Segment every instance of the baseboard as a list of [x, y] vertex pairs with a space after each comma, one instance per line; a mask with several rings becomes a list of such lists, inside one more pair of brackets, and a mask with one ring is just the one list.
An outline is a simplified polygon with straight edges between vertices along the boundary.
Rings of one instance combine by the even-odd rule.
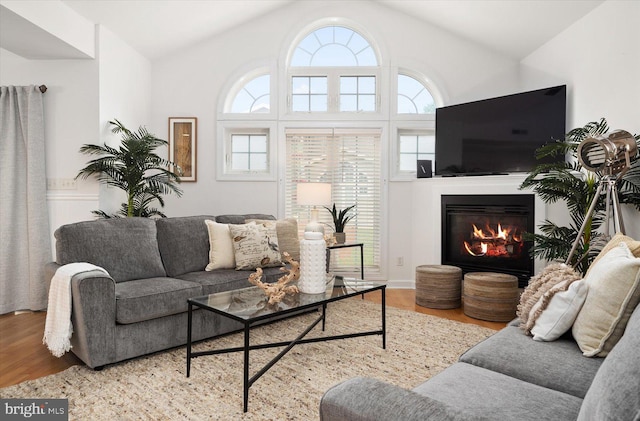
[[415, 289], [415, 279], [411, 279], [413, 280], [391, 280], [387, 281], [387, 288], [392, 289]]

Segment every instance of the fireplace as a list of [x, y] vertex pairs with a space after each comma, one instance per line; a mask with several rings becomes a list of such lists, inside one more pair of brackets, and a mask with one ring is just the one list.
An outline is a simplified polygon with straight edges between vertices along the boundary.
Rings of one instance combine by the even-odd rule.
[[480, 271], [496, 272], [514, 275], [518, 277], [520, 287], [525, 287], [534, 271], [534, 260], [529, 254], [529, 244], [523, 241], [523, 232], [534, 232], [534, 195], [445, 195], [441, 195], [442, 213], [442, 264], [461, 267], [464, 273]]

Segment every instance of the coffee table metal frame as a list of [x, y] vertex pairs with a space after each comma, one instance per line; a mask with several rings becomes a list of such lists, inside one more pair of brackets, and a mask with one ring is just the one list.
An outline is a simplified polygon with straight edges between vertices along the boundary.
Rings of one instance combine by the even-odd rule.
[[[341, 285], [336, 284], [332, 290], [338, 289], [338, 296], [332, 293], [331, 297], [321, 294], [325, 298], [318, 298], [317, 301], [253, 317], [243, 317], [206, 304], [207, 299], [217, 294], [188, 299], [188, 322], [186, 368], [186, 376], [190, 377], [191, 360], [196, 357], [243, 351], [244, 355], [243, 374], [243, 411], [247, 413], [248, 405], [249, 388], [279, 360], [297, 344], [313, 343], [365, 336], [382, 335], [382, 348], [386, 350], [386, 296], [386, 284], [367, 281], [351, 281]], [[325, 320], [327, 304], [362, 294], [373, 292], [381, 290], [381, 329], [377, 330], [311, 338], [303, 338], [316, 326], [322, 321], [322, 331], [325, 331]], [[244, 340], [244, 346], [195, 352], [192, 349], [192, 314], [194, 306], [210, 311], [237, 321], [243, 324]], [[250, 343], [250, 328], [261, 321], [261, 324], [275, 322], [297, 316], [306, 310], [312, 311], [315, 309], [320, 310], [320, 316], [316, 319], [300, 334], [294, 340], [252, 345]], [[251, 350], [279, 347], [286, 347], [252, 376], [249, 375], [249, 354]], [[361, 286], [352, 288], [360, 282]]]

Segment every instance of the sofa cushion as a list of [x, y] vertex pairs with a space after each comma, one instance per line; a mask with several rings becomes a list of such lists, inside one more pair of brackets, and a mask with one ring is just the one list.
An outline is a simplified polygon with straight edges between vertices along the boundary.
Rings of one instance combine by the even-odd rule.
[[55, 231], [56, 245], [56, 262], [61, 265], [76, 262], [88, 262], [104, 268], [117, 283], [142, 278], [166, 276], [156, 238], [156, 223], [153, 219], [133, 217], [130, 218], [117, 218], [80, 222], [61, 226]]
[[583, 357], [576, 343], [568, 334], [553, 342], [539, 342], [534, 340], [517, 327], [513, 326], [508, 326], [470, 349], [460, 357], [460, 361], [468, 363], [507, 375], [528, 382], [576, 396], [580, 398], [584, 397], [590, 384], [603, 360]]
[[237, 214], [239, 215], [232, 214], [227, 215], [220, 215], [215, 218], [215, 222], [226, 224], [244, 224], [246, 220], [256, 219], [265, 220], [275, 220], [274, 216], [266, 214]]
[[582, 399], [577, 397], [533, 384], [496, 372], [465, 363], [457, 363], [412, 390], [417, 393], [431, 398], [462, 411], [495, 420], [515, 420], [522, 421], [529, 420], [533, 421], [544, 420], [575, 420], [579, 412]]
[[606, 356], [623, 334], [628, 320], [631, 314], [640, 301], [640, 258], [634, 257], [626, 243], [620, 243], [600, 259], [591, 269], [585, 279], [589, 289], [585, 302], [573, 325], [572, 330], [573, 335], [585, 356]]
[[[287, 218], [285, 219], [280, 219], [276, 220], [276, 228], [279, 246], [281, 253], [288, 252], [292, 259], [299, 262], [300, 258], [300, 245], [297, 220], [294, 218]], [[269, 220], [249, 219], [245, 222], [251, 222], [262, 223]]]
[[[193, 272], [185, 274], [179, 276], [179, 279], [197, 283], [202, 286], [202, 295], [212, 294], [215, 293], [253, 286], [248, 281], [248, 277], [254, 271], [238, 271], [234, 269], [218, 269], [211, 272], [203, 271]], [[277, 268], [264, 268], [262, 282], [274, 282], [278, 277], [282, 276], [282, 272]]]
[[204, 270], [211, 271], [218, 269], [232, 269], [236, 267], [235, 256], [235, 252], [229, 228], [229, 224], [223, 224], [210, 220], [205, 220], [208, 233], [210, 249], [209, 250], [209, 261]]
[[122, 282], [116, 285], [115, 293], [116, 297], [116, 322], [122, 324], [129, 324], [171, 315], [187, 311], [187, 299], [203, 295], [201, 284], [173, 278], [158, 277]]
[[632, 315], [623, 336], [606, 358], [595, 377], [585, 397], [578, 419], [579, 421], [614, 420], [640, 420], [640, 360], [638, 351], [640, 347], [640, 305]]
[[203, 270], [208, 263], [209, 247], [209, 241], [207, 229], [204, 220], [213, 220], [215, 216], [190, 216], [184, 217], [161, 218], [157, 220], [157, 242], [167, 275], [173, 277], [189, 272]]
[[275, 222], [258, 224], [254, 223], [242, 224], [230, 224], [229, 227], [235, 252], [236, 270], [251, 270], [260, 267], [282, 266], [281, 254], [279, 248]]

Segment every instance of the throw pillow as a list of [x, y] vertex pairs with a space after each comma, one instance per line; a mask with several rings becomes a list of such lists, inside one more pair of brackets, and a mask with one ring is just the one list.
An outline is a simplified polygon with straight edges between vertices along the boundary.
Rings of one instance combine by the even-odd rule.
[[587, 271], [587, 275], [595, 264], [601, 257], [605, 255], [611, 250], [615, 248], [622, 242], [626, 243], [632, 253], [636, 257], [640, 257], [640, 241], [636, 241], [632, 238], [625, 235], [621, 233], [616, 233], [611, 239], [603, 248], [598, 255], [591, 264], [590, 268]]
[[526, 330], [530, 329], [536, 320], [533, 320], [527, 329], [530, 315], [532, 315], [531, 310], [544, 294], [555, 286], [566, 281], [573, 281], [582, 278], [572, 267], [562, 263], [555, 263], [546, 267], [537, 275], [531, 278], [527, 286], [521, 295], [520, 302], [517, 308], [517, 315], [520, 321], [520, 327]]
[[208, 231], [210, 248], [209, 255], [209, 263], [205, 268], [206, 271], [210, 271], [218, 269], [232, 269], [236, 267], [235, 257], [235, 253], [231, 236], [228, 224], [221, 224], [211, 220], [204, 220]]
[[534, 324], [530, 331], [535, 341], [552, 341], [557, 339], [569, 330], [572, 326], [587, 296], [587, 283], [583, 280], [576, 281], [567, 281], [556, 287], [555, 287], [541, 298], [532, 311], [537, 311], [536, 308], [544, 306], [544, 302], [548, 302], [547, 306], [536, 319]]
[[259, 267], [281, 266], [282, 265], [278, 242], [276, 227], [276, 223], [260, 224], [253, 223], [238, 225], [230, 224], [229, 229], [231, 233], [233, 245], [235, 253], [236, 270], [252, 270]]
[[[300, 244], [299, 239], [297, 219], [293, 218], [287, 218], [285, 219], [280, 219], [275, 221], [279, 248], [281, 253], [286, 252], [295, 260], [299, 262], [300, 260]], [[254, 222], [260, 224], [275, 222], [271, 220], [249, 219], [244, 222]]]
[[640, 258], [634, 257], [626, 243], [621, 242], [618, 246], [612, 249], [594, 264], [585, 279], [588, 285], [589, 291], [586, 300], [575, 321], [572, 330], [573, 335], [580, 348], [585, 356], [605, 357], [621, 337], [624, 332], [628, 319], [640, 300]]

